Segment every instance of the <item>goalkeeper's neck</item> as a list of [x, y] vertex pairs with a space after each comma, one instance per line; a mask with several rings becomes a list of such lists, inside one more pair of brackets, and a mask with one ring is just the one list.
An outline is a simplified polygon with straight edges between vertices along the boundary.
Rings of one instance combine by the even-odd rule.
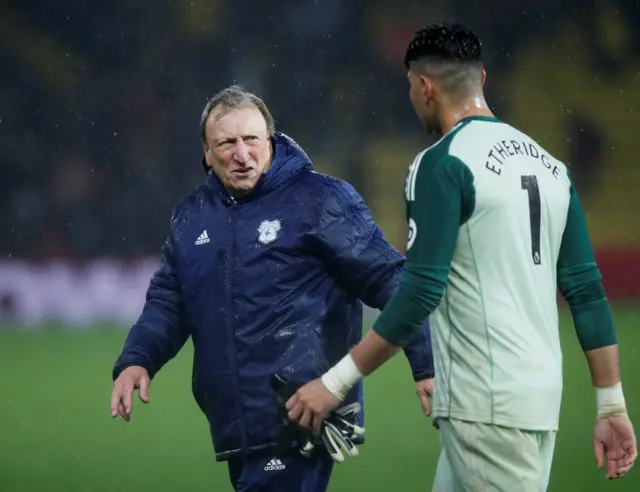
[[479, 94], [454, 102], [444, 101], [441, 105], [438, 117], [443, 135], [448, 133], [457, 123], [466, 118], [475, 116], [494, 117], [494, 115], [489, 108], [483, 95]]

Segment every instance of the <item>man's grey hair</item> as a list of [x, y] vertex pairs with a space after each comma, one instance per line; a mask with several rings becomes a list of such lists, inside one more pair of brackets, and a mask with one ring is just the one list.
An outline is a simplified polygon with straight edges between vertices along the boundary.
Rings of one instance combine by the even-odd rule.
[[261, 112], [266, 122], [268, 135], [270, 138], [275, 132], [275, 123], [266, 105], [263, 100], [254, 94], [245, 90], [240, 85], [233, 85], [224, 89], [216, 94], [208, 100], [202, 113], [200, 124], [200, 134], [202, 142], [206, 142], [206, 124], [209, 117], [214, 108], [218, 109], [216, 119], [218, 119], [232, 110], [244, 108], [253, 106]]

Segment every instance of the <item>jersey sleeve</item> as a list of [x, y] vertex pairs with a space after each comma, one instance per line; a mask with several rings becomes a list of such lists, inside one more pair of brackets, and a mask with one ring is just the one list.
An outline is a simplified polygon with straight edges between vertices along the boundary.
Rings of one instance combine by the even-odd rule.
[[411, 167], [407, 180], [405, 194], [409, 231], [406, 260], [400, 285], [373, 327], [374, 331], [394, 345], [403, 346], [409, 342], [424, 321], [438, 305], [445, 289], [460, 227], [470, 216], [473, 210], [475, 198], [472, 173], [460, 159], [449, 155], [435, 159], [427, 153]]
[[558, 288], [569, 305], [573, 318], [575, 327], [581, 346], [585, 351], [616, 344], [617, 339], [609, 303], [606, 298], [601, 275], [595, 260], [581, 203], [573, 184], [571, 183], [569, 208], [566, 224], [562, 239], [557, 265], [557, 276]]

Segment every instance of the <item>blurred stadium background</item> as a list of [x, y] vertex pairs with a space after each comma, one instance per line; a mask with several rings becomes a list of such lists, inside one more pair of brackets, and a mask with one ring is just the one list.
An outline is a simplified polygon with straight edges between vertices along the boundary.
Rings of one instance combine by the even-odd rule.
[[[406, 235], [401, 191], [406, 171], [415, 154], [431, 142], [422, 133], [411, 108], [402, 57], [411, 34], [424, 23], [454, 19], [472, 24], [484, 40], [488, 69], [487, 96], [497, 115], [527, 132], [570, 166], [584, 204], [593, 240], [618, 327], [627, 400], [637, 425], [640, 420], [639, 351], [640, 293], [638, 118], [640, 111], [640, 4], [634, 0], [395, 1], [335, 0], [197, 0], [187, 1], [111, 0], [106, 2], [5, 0], [0, 7], [0, 303], [0, 492], [229, 490], [225, 467], [214, 464], [207, 426], [190, 395], [190, 346], [154, 380], [150, 406], [137, 405], [130, 425], [109, 419], [110, 369], [128, 328], [139, 312], [175, 202], [204, 180], [197, 124], [207, 96], [234, 82], [264, 97], [281, 131], [290, 134], [308, 151], [319, 171], [350, 180], [362, 194], [391, 241], [402, 250]], [[439, 449], [438, 434], [421, 415], [406, 362], [400, 357], [367, 381], [368, 439], [359, 459], [338, 468], [331, 491], [429, 491]], [[593, 463], [591, 435], [595, 404], [586, 366], [563, 307], [562, 339], [565, 352], [565, 398], [550, 491], [640, 491], [640, 476], [635, 469], [626, 479], [608, 484]]]

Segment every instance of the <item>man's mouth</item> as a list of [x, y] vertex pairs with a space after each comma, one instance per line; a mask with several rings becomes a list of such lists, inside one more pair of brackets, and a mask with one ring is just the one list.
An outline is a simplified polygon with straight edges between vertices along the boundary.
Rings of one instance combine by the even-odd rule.
[[237, 169], [232, 171], [233, 173], [234, 174], [238, 176], [247, 176], [252, 169], [252, 168], [247, 167], [249, 168], [245, 168]]

